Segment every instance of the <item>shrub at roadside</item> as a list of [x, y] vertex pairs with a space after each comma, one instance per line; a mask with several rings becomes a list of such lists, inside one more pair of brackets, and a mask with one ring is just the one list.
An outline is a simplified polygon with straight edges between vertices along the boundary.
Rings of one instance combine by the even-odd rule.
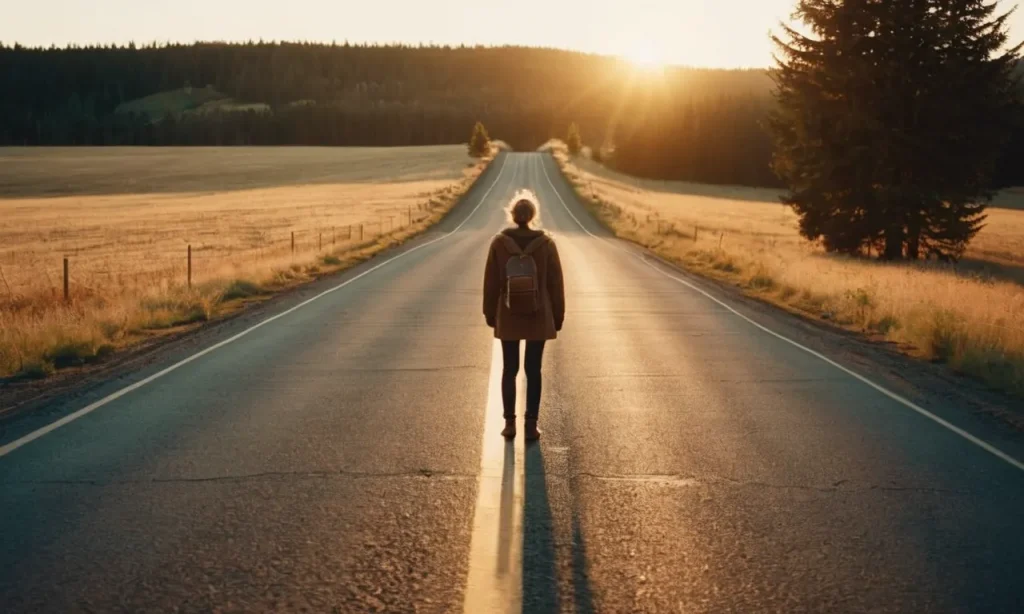
[[475, 125], [469, 143], [469, 155], [476, 157], [483, 157], [490, 153], [490, 139], [485, 127], [479, 120]]
[[567, 138], [565, 142], [569, 152], [572, 155], [577, 155], [581, 152], [583, 144], [578, 125], [575, 122], [570, 124], [568, 131]]

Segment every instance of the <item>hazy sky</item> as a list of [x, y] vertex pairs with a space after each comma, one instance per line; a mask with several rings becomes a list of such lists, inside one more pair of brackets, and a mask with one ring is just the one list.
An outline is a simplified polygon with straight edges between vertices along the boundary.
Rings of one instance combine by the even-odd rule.
[[[379, 0], [176, 0], [172, 2], [148, 2], [144, 0], [1, 0], [5, 5], [0, 22], [0, 42], [33, 45], [87, 43], [216, 40], [241, 41], [246, 39], [373, 42], [516, 44], [559, 47], [604, 53], [649, 57], [671, 63], [720, 67], [762, 67], [770, 64], [769, 30], [790, 13], [795, 0]], [[1024, 11], [1014, 17], [1014, 37], [1024, 37]]]

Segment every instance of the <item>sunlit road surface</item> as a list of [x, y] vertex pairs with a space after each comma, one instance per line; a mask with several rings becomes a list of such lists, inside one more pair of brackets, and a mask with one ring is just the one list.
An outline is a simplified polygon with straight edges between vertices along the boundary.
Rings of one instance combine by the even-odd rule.
[[[1016, 438], [990, 420], [945, 404], [939, 392], [911, 398], [921, 412], [822, 359], [845, 360], [786, 319], [707, 290], [721, 303], [673, 278], [689, 279], [606, 237], [573, 197], [550, 158], [537, 154], [501, 155], [470, 195], [439, 228], [397, 252], [279, 302], [276, 319], [250, 331], [261, 319], [243, 318], [131, 375], [12, 425], [3, 434], [0, 462], [0, 612], [762, 612], [1017, 612], [1024, 610], [1024, 451]], [[506, 443], [500, 437], [499, 356], [480, 312], [483, 263], [491, 236], [503, 226], [502, 206], [519, 187], [532, 187], [543, 201], [543, 225], [556, 234], [566, 273], [569, 311], [565, 331], [546, 351], [541, 443]], [[47, 433], [38, 431], [68, 415], [74, 418]], [[869, 365], [845, 365], [870, 377]], [[820, 350], [817, 357], [786, 339]]]

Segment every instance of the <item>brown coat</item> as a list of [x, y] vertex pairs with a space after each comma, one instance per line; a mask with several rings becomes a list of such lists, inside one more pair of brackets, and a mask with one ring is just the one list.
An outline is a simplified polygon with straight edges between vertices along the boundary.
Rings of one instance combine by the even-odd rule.
[[554, 240], [543, 232], [528, 229], [512, 228], [502, 232], [508, 236], [520, 239], [520, 244], [536, 237], [544, 237], [544, 243], [532, 253], [537, 268], [541, 308], [537, 313], [527, 316], [515, 315], [509, 312], [502, 295], [505, 287], [505, 266], [513, 254], [501, 236], [495, 237], [491, 244], [484, 277], [483, 312], [489, 326], [493, 327], [495, 338], [506, 340], [550, 340], [556, 338], [564, 320], [565, 305], [563, 275], [558, 252]]

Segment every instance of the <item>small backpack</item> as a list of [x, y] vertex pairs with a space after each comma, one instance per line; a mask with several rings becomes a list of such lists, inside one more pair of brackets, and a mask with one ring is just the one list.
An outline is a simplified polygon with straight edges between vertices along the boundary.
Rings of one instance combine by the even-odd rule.
[[514, 239], [504, 234], [502, 236], [511, 254], [506, 266], [504, 299], [509, 312], [515, 315], [531, 315], [540, 310], [540, 284], [536, 263], [532, 255], [539, 248], [546, 243], [546, 236], [541, 236], [533, 240], [525, 249], [521, 249]]

